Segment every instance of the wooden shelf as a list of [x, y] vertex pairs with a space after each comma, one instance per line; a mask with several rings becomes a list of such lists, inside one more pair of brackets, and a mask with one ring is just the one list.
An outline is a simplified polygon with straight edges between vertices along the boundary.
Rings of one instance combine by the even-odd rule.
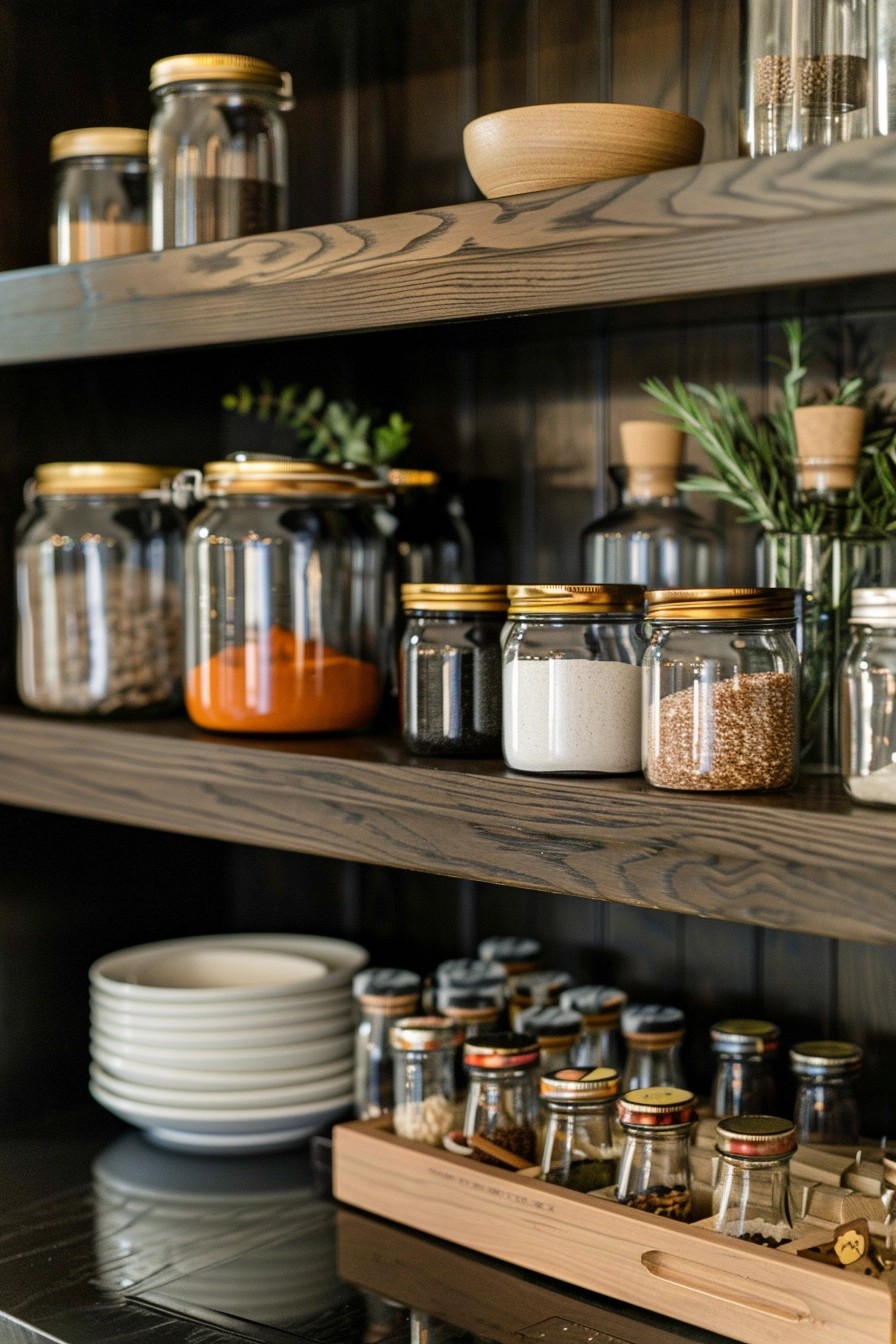
[[391, 736], [266, 740], [207, 734], [182, 720], [124, 724], [46, 719], [16, 708], [0, 710], [0, 801], [10, 804], [249, 844], [870, 942], [896, 944], [896, 900], [892, 889], [896, 812], [855, 808], [834, 779], [808, 781], [793, 793], [767, 796], [685, 795], [653, 790], [641, 778], [581, 779], [515, 774], [500, 763], [414, 758]]
[[890, 136], [761, 160], [743, 159], [514, 198], [452, 206], [64, 267], [44, 267], [0, 274], [0, 363], [9, 364], [388, 328], [549, 311], [562, 312], [788, 287], [838, 283], [891, 274], [896, 268], [892, 241], [896, 225], [896, 137]]

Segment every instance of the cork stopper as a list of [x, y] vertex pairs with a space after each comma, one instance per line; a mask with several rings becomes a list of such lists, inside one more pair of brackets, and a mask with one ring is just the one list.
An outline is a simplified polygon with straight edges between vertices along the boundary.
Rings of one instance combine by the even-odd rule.
[[666, 496], [674, 494], [682, 460], [684, 437], [683, 432], [667, 422], [647, 420], [622, 421], [619, 428], [623, 461], [628, 470], [628, 489], [635, 496]]
[[864, 431], [865, 415], [863, 408], [853, 406], [826, 405], [797, 407], [793, 412], [797, 451], [797, 477], [800, 488], [805, 491], [848, 491], [854, 487]]

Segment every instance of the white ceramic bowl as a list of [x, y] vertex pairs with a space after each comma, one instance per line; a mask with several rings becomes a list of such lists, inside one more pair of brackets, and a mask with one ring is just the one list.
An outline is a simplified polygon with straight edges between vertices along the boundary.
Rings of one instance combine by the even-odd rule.
[[214, 1070], [145, 1063], [95, 1045], [91, 1052], [92, 1061], [111, 1076], [127, 1082], [164, 1087], [202, 1089], [206, 1091], [228, 1091], [242, 1087], [261, 1088], [287, 1087], [324, 1080], [353, 1069], [353, 1052], [347, 1049], [336, 1059], [328, 1059], [306, 1066], [275, 1070], [237, 1071]]
[[140, 1128], [152, 1131], [157, 1127], [170, 1131], [205, 1135], [236, 1136], [242, 1137], [288, 1130], [315, 1122], [323, 1125], [328, 1117], [344, 1113], [352, 1107], [354, 1099], [351, 1089], [329, 1100], [274, 1107], [215, 1109], [207, 1107], [188, 1107], [157, 1105], [118, 1097], [91, 1079], [89, 1090], [94, 1099], [112, 1113]]
[[[341, 940], [315, 936], [264, 934], [228, 934], [172, 940], [141, 945], [111, 953], [94, 962], [89, 971], [90, 984], [122, 999], [138, 1002], [182, 1002], [249, 1001], [286, 995], [311, 994], [349, 984], [354, 974], [368, 962], [368, 953], [358, 945]], [[191, 954], [198, 959], [207, 953], [228, 952], [233, 949], [292, 956], [323, 963], [324, 973], [304, 981], [263, 985], [182, 987], [141, 983], [141, 976], [153, 974], [153, 963], [158, 969], [161, 957], [171, 973], [172, 963], [166, 960], [173, 954]]]
[[91, 1049], [99, 1048], [131, 1061], [146, 1064], [160, 1064], [170, 1067], [231, 1071], [245, 1073], [307, 1066], [320, 1062], [337, 1059], [352, 1051], [354, 1035], [350, 1032], [301, 1044], [264, 1047], [237, 1048], [227, 1045], [217, 1048], [182, 1048], [169, 1043], [159, 1047], [122, 1043], [105, 1036], [100, 1032], [91, 1032]]
[[91, 1080], [102, 1089], [119, 1098], [161, 1106], [196, 1108], [217, 1112], [222, 1110], [243, 1109], [248, 1110], [304, 1104], [342, 1096], [353, 1086], [353, 1071], [349, 1068], [332, 1077], [284, 1087], [258, 1087], [242, 1086], [230, 1091], [208, 1091], [197, 1089], [129, 1083], [106, 1072], [94, 1062], [90, 1071]]
[[122, 1045], [145, 1046], [156, 1049], [192, 1049], [229, 1047], [234, 1048], [266, 1048], [277, 1046], [310, 1043], [345, 1034], [353, 1026], [350, 1012], [340, 1016], [276, 1027], [233, 1029], [226, 1031], [203, 1029], [194, 1030], [172, 1025], [163, 1029], [123, 1027], [105, 1018], [93, 1019], [92, 1028], [105, 1037]]
[[272, 999], [189, 1003], [163, 1003], [126, 1000], [92, 986], [90, 992], [91, 1008], [118, 1020], [123, 1025], [150, 1025], [163, 1026], [176, 1022], [198, 1027], [224, 1028], [237, 1025], [267, 1026], [281, 1024], [284, 1019], [291, 1021], [311, 1020], [326, 1016], [333, 1012], [350, 1010], [352, 1005], [351, 988], [336, 988], [313, 995], [297, 995]]

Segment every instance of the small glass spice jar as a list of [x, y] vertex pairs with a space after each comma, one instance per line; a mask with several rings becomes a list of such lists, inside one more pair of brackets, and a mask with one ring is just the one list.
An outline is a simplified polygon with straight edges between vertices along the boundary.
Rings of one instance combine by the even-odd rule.
[[[505, 1004], [503, 983], [483, 984], [470, 986], [446, 984], [435, 986], [434, 1007], [437, 1013], [456, 1024], [460, 1031], [463, 1043], [470, 1036], [502, 1030]], [[457, 1055], [456, 1080], [456, 1091], [459, 1099], [466, 1098], [467, 1076], [461, 1049]]]
[[896, 588], [867, 588], [853, 590], [849, 620], [850, 641], [841, 673], [840, 704], [841, 773], [844, 786], [854, 801], [881, 806], [896, 806]]
[[647, 1087], [626, 1092], [616, 1103], [624, 1138], [617, 1179], [617, 1201], [640, 1210], [679, 1221], [689, 1221], [692, 1211], [690, 1180], [689, 1137], [692, 1124], [696, 1118], [696, 1098], [689, 1090], [673, 1087]]
[[560, 1007], [580, 1012], [582, 1019], [582, 1031], [570, 1054], [570, 1063], [584, 1068], [609, 1067], [620, 1070], [622, 1063], [622, 1051], [620, 1031], [620, 1015], [627, 1002], [627, 996], [623, 990], [606, 986], [586, 985], [564, 990], [560, 996]]
[[653, 591], [647, 594], [647, 618], [653, 632], [645, 655], [644, 772], [649, 783], [660, 788], [690, 791], [761, 791], [788, 788], [797, 777], [799, 753], [798, 689], [799, 663], [794, 637], [794, 593], [788, 589], [722, 588], [717, 589]]
[[571, 1061], [571, 1053], [581, 1034], [583, 1017], [577, 1011], [556, 1006], [528, 1009], [518, 1015], [519, 1030], [536, 1037], [540, 1054], [539, 1071], [543, 1075], [568, 1067]]
[[293, 734], [357, 731], [371, 725], [379, 710], [390, 653], [391, 552], [372, 515], [385, 487], [373, 471], [324, 465], [306, 460], [256, 457], [228, 459], [206, 464], [203, 473], [183, 472], [174, 484], [185, 499], [191, 495], [203, 505], [190, 522], [185, 543], [185, 585], [186, 709], [197, 726], [221, 732]]
[[508, 623], [503, 645], [503, 754], [508, 766], [522, 771], [597, 774], [633, 773], [641, 768], [641, 658], [645, 645], [642, 631], [644, 590], [638, 585], [614, 585], [528, 585], [509, 588]]
[[354, 976], [352, 985], [358, 1018], [355, 1041], [355, 1115], [361, 1119], [372, 1119], [391, 1112], [393, 1107], [394, 1067], [389, 1035], [390, 1028], [397, 1020], [415, 1014], [419, 1008], [421, 980], [417, 973], [397, 968], [368, 968]]
[[861, 1047], [852, 1043], [833, 1040], [801, 1042], [790, 1050], [791, 1069], [797, 1080], [794, 1116], [799, 1144], [855, 1145], [859, 1143], [860, 1121], [854, 1084], [861, 1069], [863, 1053]]
[[685, 1034], [685, 1017], [681, 1010], [670, 1005], [645, 1005], [628, 1005], [621, 1012], [621, 1029], [626, 1047], [626, 1057], [622, 1077], [622, 1091], [662, 1086], [684, 1089], [685, 1083], [679, 1050]]
[[728, 1117], [718, 1124], [716, 1151], [719, 1155], [712, 1195], [712, 1213], [715, 1230], [723, 1234], [774, 1248], [793, 1238], [793, 1229], [789, 1193], [789, 1162], [797, 1147], [796, 1129], [792, 1122], [773, 1116], [752, 1114]]
[[422, 584], [402, 584], [401, 595], [406, 621], [400, 647], [400, 700], [403, 737], [407, 748], [416, 754], [461, 757], [501, 756], [501, 660], [500, 637], [507, 610], [506, 588], [502, 585]]
[[[539, 1114], [539, 1052], [537, 1040], [531, 1035], [514, 1032], [482, 1033], [467, 1039], [464, 1049], [464, 1059], [469, 1081], [463, 1129], [468, 1142], [476, 1134], [534, 1165], [537, 1161]], [[492, 1164], [494, 1159], [474, 1147], [472, 1158]]]
[[537, 939], [521, 936], [493, 936], [481, 940], [477, 949], [478, 956], [481, 960], [502, 964], [506, 972], [508, 995], [512, 995], [517, 979], [522, 975], [527, 975], [540, 969], [543, 955], [542, 945]]
[[26, 511], [19, 524], [15, 552], [18, 628], [17, 651], [19, 696], [26, 706], [53, 714], [128, 717], [152, 715], [176, 709], [181, 705], [184, 519], [170, 498], [174, 469], [122, 462], [43, 463], [25, 489]]
[[148, 145], [151, 189], [151, 244], [157, 250], [286, 229], [287, 225], [287, 136], [283, 113], [292, 106], [291, 78], [266, 61], [251, 57], [213, 53], [196, 53], [163, 58], [151, 66], [149, 87], [155, 106], [149, 129]]
[[49, 144], [54, 181], [49, 250], [51, 262], [62, 264], [149, 251], [147, 131], [135, 128], [112, 126], [75, 129], [58, 133]]
[[622, 1140], [615, 1124], [620, 1079], [616, 1069], [604, 1067], [587, 1069], [568, 1067], [542, 1076], [540, 1084], [541, 1101], [547, 1117], [540, 1164], [540, 1177], [545, 1181], [582, 1192], [614, 1186]]
[[402, 1137], [434, 1146], [441, 1146], [442, 1138], [458, 1123], [455, 1087], [455, 1057], [463, 1036], [456, 1024], [436, 1015], [402, 1018], [390, 1028], [389, 1036], [394, 1065], [394, 1104], [392, 1122], [395, 1133]]
[[714, 1025], [710, 1030], [711, 1047], [718, 1059], [711, 1095], [712, 1114], [720, 1118], [749, 1114], [768, 1115], [774, 1112], [774, 1080], [771, 1067], [777, 1056], [780, 1029], [772, 1023], [754, 1019], [728, 1019]]
[[518, 1030], [522, 1015], [532, 1009], [558, 1006], [561, 992], [572, 986], [572, 975], [564, 970], [546, 968], [518, 975], [510, 999], [508, 1011], [511, 1029]]

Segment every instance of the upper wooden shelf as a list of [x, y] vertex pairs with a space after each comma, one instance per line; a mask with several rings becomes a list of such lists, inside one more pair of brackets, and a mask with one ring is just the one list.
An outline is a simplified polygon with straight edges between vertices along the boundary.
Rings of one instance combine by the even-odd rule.
[[789, 795], [678, 795], [650, 788], [641, 777], [584, 779], [515, 774], [500, 763], [412, 758], [392, 736], [268, 740], [207, 734], [182, 719], [130, 724], [46, 719], [19, 709], [0, 710], [0, 802], [187, 834], [870, 942], [896, 944], [896, 900], [893, 889], [896, 812], [865, 810], [851, 805], [836, 780], [812, 780]]
[[7, 364], [399, 327], [467, 319], [625, 305], [785, 287], [847, 282], [896, 271], [896, 136], [757, 160], [742, 159], [532, 195], [453, 206], [63, 267], [44, 267], [0, 274], [0, 363]]

